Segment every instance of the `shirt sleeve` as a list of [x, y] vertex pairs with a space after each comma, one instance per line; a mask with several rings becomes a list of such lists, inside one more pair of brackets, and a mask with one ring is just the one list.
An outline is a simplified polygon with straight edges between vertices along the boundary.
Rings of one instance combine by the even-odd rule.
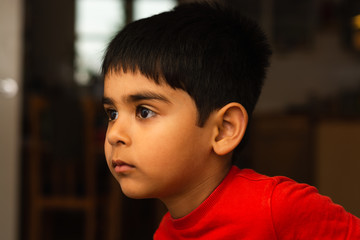
[[280, 180], [273, 192], [271, 198], [271, 213], [273, 221], [273, 226], [279, 240], [291, 239], [302, 240], [314, 239], [351, 240], [360, 239], [360, 220], [356, 217], [345, 211], [345, 209], [339, 205], [333, 203], [330, 198], [319, 194], [316, 188], [310, 186], [305, 184], [300, 184], [290, 180]]

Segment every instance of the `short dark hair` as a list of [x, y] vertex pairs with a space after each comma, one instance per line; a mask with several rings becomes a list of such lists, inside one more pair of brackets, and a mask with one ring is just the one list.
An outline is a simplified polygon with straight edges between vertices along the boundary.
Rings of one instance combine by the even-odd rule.
[[101, 72], [104, 77], [111, 71], [117, 71], [121, 70], [134, 72], [138, 71], [145, 76], [159, 84], [164, 80], [167, 84], [176, 89], [181, 89], [185, 91], [194, 99], [198, 112], [198, 125], [202, 127], [211, 113], [231, 102], [237, 102], [243, 105], [250, 117], [260, 95], [269, 62], [271, 51], [264, 34], [256, 23], [221, 5], [203, 2], [199, 3], [182, 4], [169, 11], [130, 23], [113, 38], [105, 53]]

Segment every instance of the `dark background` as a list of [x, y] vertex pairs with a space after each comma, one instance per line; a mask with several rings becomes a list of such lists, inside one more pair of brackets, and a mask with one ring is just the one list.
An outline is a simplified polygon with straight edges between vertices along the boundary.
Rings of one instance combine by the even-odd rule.
[[[86, 85], [79, 85], [74, 78], [77, 69], [75, 61], [76, 52], [74, 45], [77, 38], [75, 30], [75, 0], [52, 1], [44, 0], [25, 0], [24, 5], [24, 84], [23, 101], [21, 199], [21, 239], [151, 239], [165, 208], [155, 200], [131, 200], [122, 195], [120, 188], [108, 171], [102, 149], [105, 132], [105, 118], [100, 101], [102, 89], [102, 83], [97, 72], [89, 72], [90, 80]], [[358, 136], [360, 121], [360, 26], [356, 24], [356, 16], [360, 14], [360, 2], [356, 0], [301, 0], [296, 1], [276, 0], [226, 0], [229, 5], [259, 22], [266, 32], [274, 49], [270, 71], [252, 123], [249, 127], [249, 143], [237, 165], [252, 168], [267, 175], [286, 175], [296, 180], [317, 186], [321, 193], [329, 195], [351, 212], [360, 215], [356, 202], [360, 197], [360, 179], [345, 176], [354, 176], [360, 169], [359, 162], [360, 154], [356, 146], [360, 144]], [[123, 0], [124, 23], [133, 21], [134, 0]]]

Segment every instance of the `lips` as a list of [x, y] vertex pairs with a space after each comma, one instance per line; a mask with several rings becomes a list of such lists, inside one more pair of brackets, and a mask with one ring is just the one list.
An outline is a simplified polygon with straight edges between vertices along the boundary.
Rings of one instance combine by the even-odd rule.
[[114, 169], [116, 173], [124, 173], [130, 171], [136, 167], [120, 160], [113, 160], [112, 162], [112, 166]]

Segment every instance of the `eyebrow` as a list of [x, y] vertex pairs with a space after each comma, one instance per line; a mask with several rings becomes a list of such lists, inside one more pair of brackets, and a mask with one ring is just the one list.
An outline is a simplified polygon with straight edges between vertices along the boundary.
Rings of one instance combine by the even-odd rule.
[[113, 105], [113, 100], [112, 99], [107, 97], [103, 97], [102, 100], [102, 104], [105, 105]]
[[[129, 95], [124, 97], [124, 102], [131, 103], [138, 102], [144, 100], [156, 100], [161, 101], [166, 103], [170, 103], [170, 100], [164, 96], [160, 94], [146, 91], [147, 92], [141, 92]], [[106, 97], [103, 97], [102, 100], [102, 104], [105, 105], [114, 105], [114, 101], [110, 98]]]
[[145, 91], [147, 92], [142, 92], [129, 95], [130, 96], [125, 97], [125, 101], [128, 102], [136, 102], [144, 100], [157, 100], [162, 101], [167, 103], [171, 103], [170, 102], [166, 97], [162, 95], [157, 93], [151, 92]]

